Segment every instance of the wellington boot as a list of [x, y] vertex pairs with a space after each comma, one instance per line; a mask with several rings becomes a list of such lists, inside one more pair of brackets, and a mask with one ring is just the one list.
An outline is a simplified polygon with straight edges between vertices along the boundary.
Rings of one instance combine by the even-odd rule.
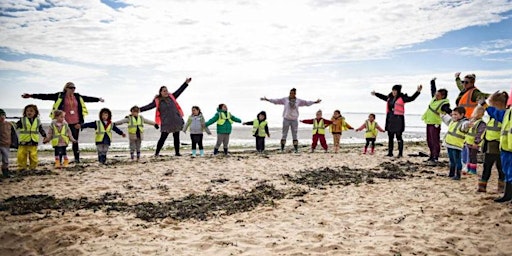
[[487, 182], [485, 181], [479, 181], [478, 184], [478, 188], [477, 192], [481, 192], [485, 193], [486, 192]]
[[60, 160], [56, 159], [58, 160], [55, 160], [55, 166], [53, 167], [57, 168], [61, 168], [61, 165]]
[[500, 203], [510, 201], [512, 200], [512, 182], [506, 182], [505, 185], [504, 193], [503, 197], [495, 199], [494, 201]]
[[64, 159], [63, 163], [63, 167], [66, 168], [69, 166], [69, 160], [68, 159]]
[[497, 192], [500, 193], [504, 193], [505, 187], [505, 182], [503, 180], [499, 180], [498, 183]]

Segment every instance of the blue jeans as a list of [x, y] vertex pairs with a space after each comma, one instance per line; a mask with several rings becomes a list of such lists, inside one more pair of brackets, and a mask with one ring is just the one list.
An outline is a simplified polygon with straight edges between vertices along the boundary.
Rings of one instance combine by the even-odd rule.
[[462, 150], [461, 153], [461, 162], [463, 166], [466, 166], [469, 161], [470, 163], [469, 158], [469, 147], [468, 149], [467, 145], [464, 145]]
[[458, 149], [448, 148], [448, 153], [450, 164], [450, 168], [449, 177], [459, 177], [460, 179], [462, 166], [461, 157], [461, 150]]

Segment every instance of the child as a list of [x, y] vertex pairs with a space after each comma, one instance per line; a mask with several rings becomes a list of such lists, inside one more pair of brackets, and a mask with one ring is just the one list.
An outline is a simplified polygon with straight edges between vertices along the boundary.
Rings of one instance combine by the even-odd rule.
[[136, 153], [136, 161], [139, 161], [140, 157], [141, 149], [141, 142], [143, 139], [144, 127], [144, 123], [152, 125], [157, 129], [159, 128], [158, 124], [150, 120], [144, 118], [143, 116], [139, 115], [140, 111], [139, 106], [134, 106], [130, 109], [131, 115], [127, 116], [123, 119], [114, 123], [116, 126], [128, 123], [128, 128], [130, 151], [130, 156], [132, 161], [135, 160], [135, 151]]
[[30, 160], [29, 169], [31, 170], [35, 170], [38, 164], [37, 147], [39, 143], [39, 134], [45, 138], [46, 138], [46, 133], [43, 128], [41, 122], [39, 118], [39, 113], [38, 109], [36, 105], [30, 104], [25, 107], [23, 112], [23, 116], [16, 124], [16, 128], [20, 129], [19, 142], [18, 152], [17, 156], [18, 166], [19, 171], [27, 169], [27, 156]]
[[[69, 162], [67, 154], [66, 149], [70, 141], [74, 143], [77, 143], [73, 136], [68, 124], [65, 120], [65, 112], [56, 109], [53, 113], [54, 120], [52, 122], [49, 128], [47, 138], [43, 142], [47, 144], [50, 140], [53, 148], [54, 148], [55, 156], [55, 168], [61, 168], [61, 162], [63, 167], [68, 167]], [[64, 159], [62, 162], [62, 157]]]
[[467, 173], [477, 175], [477, 154], [481, 145], [483, 141], [483, 136], [486, 128], [486, 124], [481, 120], [486, 110], [482, 107], [478, 107], [473, 111], [470, 123], [470, 127], [471, 127], [465, 137], [465, 144], [469, 151], [469, 161], [467, 164]]
[[313, 124], [313, 135], [312, 139], [311, 152], [313, 153], [316, 148], [318, 141], [319, 140], [320, 140], [321, 146], [327, 154], [328, 146], [325, 139], [325, 127], [329, 126], [332, 122], [332, 121], [325, 119], [322, 118], [322, 112], [323, 111], [319, 110], [316, 113], [316, 117], [315, 119], [311, 119], [301, 120], [302, 123], [309, 124]]
[[271, 137], [270, 136], [270, 135], [268, 127], [268, 123], [266, 120], [266, 113], [265, 111], [261, 111], [257, 116], [257, 118], [253, 120], [255, 121], [247, 122], [243, 123], [243, 125], [253, 125], [252, 133], [253, 135], [256, 139], [256, 149], [258, 153], [263, 153], [265, 148], [265, 136]]
[[11, 123], [7, 121], [6, 120], [6, 114], [4, 110], [0, 108], [0, 154], [2, 158], [2, 167], [1, 165], [2, 173], [3, 177], [6, 178], [10, 177], [10, 173], [8, 168], [9, 164], [9, 149], [12, 143], [11, 134], [13, 127]]
[[214, 148], [214, 155], [218, 154], [221, 143], [223, 144], [224, 153], [227, 157], [228, 151], [229, 137], [232, 130], [232, 122], [242, 123], [240, 119], [232, 115], [228, 110], [227, 106], [224, 104], [219, 104], [217, 112], [210, 120], [206, 122], [205, 127], [207, 127], [215, 122], [217, 123], [217, 140], [216, 144]]
[[[491, 175], [492, 167], [495, 164], [498, 171], [498, 193], [504, 193], [505, 179], [502, 168], [500, 156], [500, 139], [502, 123], [491, 117], [487, 123], [486, 131], [485, 131], [483, 148], [484, 154], [484, 162], [482, 175], [478, 184], [478, 192], [486, 192], [487, 184]], [[507, 101], [510, 96], [505, 92], [501, 92], [493, 95], [489, 99], [489, 104], [495, 108], [501, 110], [505, 110]]]
[[126, 137], [126, 134], [121, 131], [115, 124], [111, 122], [112, 115], [110, 110], [108, 108], [104, 108], [100, 110], [99, 115], [100, 120], [83, 124], [81, 129], [88, 128], [94, 128], [96, 131], [96, 135], [95, 140], [98, 153], [98, 159], [101, 164], [106, 164], [108, 150], [112, 140], [112, 130], [123, 137]]
[[446, 89], [442, 89], [436, 90], [436, 86], [435, 82], [436, 78], [430, 80], [431, 86], [431, 92], [432, 98], [425, 112], [422, 117], [422, 119], [426, 125], [426, 129], [427, 143], [430, 151], [430, 155], [427, 162], [434, 165], [437, 164], [441, 148], [440, 141], [441, 124], [442, 122], [441, 116], [445, 114], [450, 114], [451, 112], [449, 101], [447, 98], [448, 91]]
[[333, 137], [334, 143], [333, 142], [334, 148], [334, 153], [338, 153], [342, 131], [344, 131], [350, 129], [354, 129], [354, 128], [350, 126], [346, 121], [345, 123], [345, 119], [341, 114], [339, 110], [335, 110], [331, 119], [332, 123], [329, 127]]
[[203, 139], [203, 131], [206, 131], [207, 134], [211, 135], [211, 132], [205, 124], [205, 120], [199, 107], [194, 105], [192, 108], [192, 113], [189, 117], [185, 126], [182, 131], [186, 133], [187, 130], [190, 126], [190, 136], [192, 144], [192, 157], [196, 157], [196, 152], [197, 146], [199, 147], [200, 157], [204, 156]]
[[367, 153], [367, 149], [370, 143], [371, 143], [371, 149], [370, 154], [374, 154], [375, 143], [377, 135], [378, 135], [378, 131], [382, 132], [386, 132], [375, 122], [375, 114], [371, 113], [372, 114], [369, 114], [368, 118], [362, 126], [357, 129], [356, 130], [356, 131], [360, 131], [364, 129], [366, 129], [365, 135], [366, 143], [363, 151], [363, 155]]
[[449, 177], [455, 180], [460, 180], [462, 167], [461, 156], [461, 152], [464, 146], [465, 134], [467, 133], [469, 126], [469, 121], [464, 117], [465, 113], [464, 107], [457, 107], [452, 110], [451, 117], [447, 114], [442, 117], [443, 121], [449, 126], [445, 139], [446, 146], [448, 150], [448, 154], [450, 163]]

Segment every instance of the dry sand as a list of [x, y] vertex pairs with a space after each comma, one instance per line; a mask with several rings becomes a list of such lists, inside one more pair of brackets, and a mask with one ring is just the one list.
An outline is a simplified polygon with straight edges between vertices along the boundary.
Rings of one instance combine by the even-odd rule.
[[[476, 193], [478, 176], [466, 176], [460, 181], [453, 181], [446, 177], [448, 166], [428, 167], [423, 164], [424, 158], [408, 156], [400, 159], [385, 158], [384, 147], [379, 147], [375, 155], [362, 155], [359, 148], [344, 148], [339, 154], [319, 153], [280, 154], [273, 152], [263, 156], [248, 152], [235, 153], [228, 157], [191, 158], [187, 156], [155, 159], [145, 155], [140, 163], [129, 163], [125, 153], [113, 153], [108, 157], [112, 165], [104, 166], [96, 163], [93, 156], [81, 166], [58, 171], [45, 167], [40, 168], [56, 175], [32, 175], [2, 180], [0, 184], [0, 255], [512, 255], [512, 203], [498, 204], [491, 200], [496, 197], [496, 173], [494, 169], [487, 193]], [[191, 195], [215, 199], [219, 195], [234, 196], [242, 194], [255, 202], [253, 207], [233, 213], [223, 208], [209, 211], [203, 218], [186, 218], [186, 214], [193, 216], [194, 207], [189, 205], [183, 219], [170, 217], [149, 219], [138, 218], [134, 212], [119, 210], [116, 205], [128, 207], [138, 204], [139, 209]], [[5, 199], [15, 196], [42, 195], [51, 195], [57, 199], [86, 197], [91, 201], [101, 199], [115, 204], [79, 209], [41, 209], [34, 213], [14, 215], [7, 209]], [[386, 167], [397, 167], [407, 175], [401, 179], [388, 179], [357, 177], [348, 180], [362, 183], [346, 185], [333, 182], [324, 184], [320, 179], [310, 178], [311, 186], [292, 182], [290, 177], [305, 177], [306, 173], [338, 170], [343, 174], [343, 165], [346, 173], [369, 172], [388, 174]], [[254, 196], [263, 194], [246, 192], [264, 183], [270, 186], [276, 194], [282, 193], [282, 197], [268, 197], [258, 203]], [[428, 152], [424, 145], [408, 144], [406, 153]], [[51, 157], [43, 157], [42, 163], [51, 164]], [[446, 165], [448, 159], [440, 159]]]

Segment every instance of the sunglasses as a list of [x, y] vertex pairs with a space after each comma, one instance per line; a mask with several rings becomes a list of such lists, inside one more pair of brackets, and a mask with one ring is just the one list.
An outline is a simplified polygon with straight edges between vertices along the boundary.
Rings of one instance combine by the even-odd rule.
[[469, 81], [461, 81], [462, 84], [469, 84]]
[[73, 90], [77, 88], [75, 87], [67, 87], [67, 89], [72, 89]]

